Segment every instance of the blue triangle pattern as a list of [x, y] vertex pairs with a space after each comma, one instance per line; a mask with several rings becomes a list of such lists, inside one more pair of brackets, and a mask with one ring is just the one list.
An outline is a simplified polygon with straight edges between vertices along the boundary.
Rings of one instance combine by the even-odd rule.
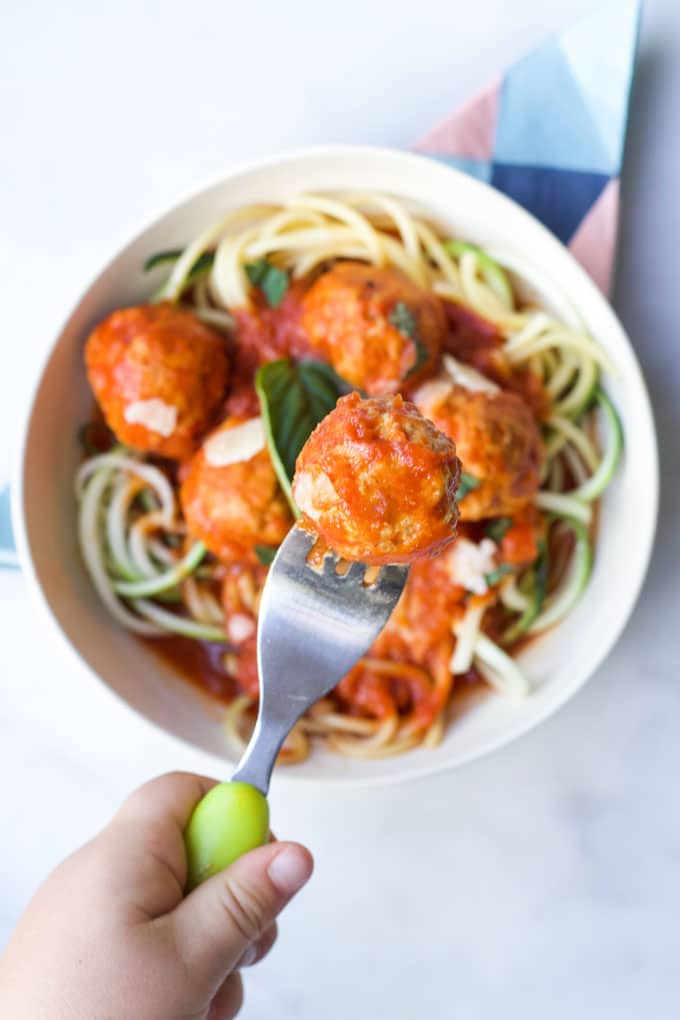
[[548, 166], [610, 174], [616, 170], [566, 59], [557, 40], [551, 39], [531, 53], [511, 69], [504, 78], [494, 144], [494, 159], [504, 163]]
[[8, 485], [0, 491], [0, 566], [18, 566], [16, 551], [11, 521], [10, 504], [10, 490]]
[[563, 33], [559, 40], [560, 48], [608, 155], [613, 174], [619, 174], [622, 161], [630, 92], [632, 83], [640, 20], [641, 0], [607, 0], [588, 16]]
[[599, 197], [610, 179], [607, 174], [513, 164], [493, 163], [490, 183], [520, 204], [535, 216], [565, 244], [569, 242], [584, 217]]

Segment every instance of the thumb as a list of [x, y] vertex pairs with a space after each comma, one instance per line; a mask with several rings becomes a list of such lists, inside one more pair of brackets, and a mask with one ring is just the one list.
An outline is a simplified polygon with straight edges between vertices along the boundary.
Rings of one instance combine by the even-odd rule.
[[171, 914], [176, 942], [180, 955], [195, 982], [207, 992], [217, 989], [245, 951], [272, 923], [280, 911], [310, 877], [313, 867], [311, 853], [299, 844], [275, 842], [247, 853], [224, 871], [205, 882], [189, 894]]

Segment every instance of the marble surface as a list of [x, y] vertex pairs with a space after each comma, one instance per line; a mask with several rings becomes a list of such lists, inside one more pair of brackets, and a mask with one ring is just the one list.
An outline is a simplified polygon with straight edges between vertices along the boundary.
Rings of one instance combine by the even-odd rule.
[[[680, 373], [676, 335], [680, 73], [680, 10], [675, 0], [648, 0], [634, 95], [624, 185], [623, 231], [615, 302], [647, 373], [662, 441], [663, 488], [657, 549], [641, 601], [622, 640], [587, 688], [552, 720], [505, 751], [455, 773], [395, 788], [328, 794], [279, 783], [272, 799], [276, 832], [306, 841], [317, 856], [317, 876], [283, 918], [280, 942], [272, 957], [248, 975], [245, 1020], [454, 1017], [494, 1020], [499, 1017], [675, 1018], [680, 990], [680, 822], [676, 781], [680, 772], [677, 595]], [[245, 5], [122, 0], [106, 7], [75, 0], [60, 6], [28, 0], [5, 11], [0, 57], [0, 135], [4, 371], [0, 372], [0, 476], [10, 470], [16, 433], [36, 364], [65, 312], [97, 266], [143, 220], [183, 192], [244, 158], [298, 144], [345, 141], [406, 145], [506, 63], [592, 5], [582, 0], [456, 3], [345, 0], [338, 12], [303, 0]], [[4, 777], [0, 850], [0, 946], [42, 875], [105, 821], [129, 788], [165, 768], [202, 768], [202, 757], [150, 728], [89, 678], [36, 616], [20, 575], [0, 574], [0, 765]]]

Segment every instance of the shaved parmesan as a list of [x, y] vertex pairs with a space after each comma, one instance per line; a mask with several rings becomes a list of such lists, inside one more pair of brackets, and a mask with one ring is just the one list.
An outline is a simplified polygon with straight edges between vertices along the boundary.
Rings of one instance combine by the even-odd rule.
[[444, 354], [442, 362], [446, 372], [454, 384], [461, 386], [473, 392], [497, 393], [499, 389], [498, 385], [489, 379], [473, 367], [458, 360], [449, 354]]
[[166, 438], [172, 434], [175, 428], [177, 420], [177, 408], [157, 398], [146, 399], [128, 404], [124, 412], [124, 418], [130, 424], [138, 424]]
[[333, 506], [338, 500], [338, 495], [328, 475], [322, 471], [317, 471], [313, 473], [309, 471], [302, 471], [297, 474], [293, 493], [296, 503], [300, 510], [312, 520], [317, 520], [322, 512]]
[[474, 594], [481, 595], [485, 594], [489, 588], [485, 577], [494, 569], [497, 546], [491, 539], [485, 538], [478, 544], [463, 538], [459, 538], [453, 545], [447, 557], [447, 566], [450, 579], [454, 584], [459, 585]]
[[447, 398], [452, 389], [452, 383], [450, 378], [441, 376], [428, 381], [418, 388], [413, 395], [413, 401], [418, 408], [426, 417], [430, 417], [434, 412], [437, 406]]
[[249, 616], [243, 613], [235, 613], [228, 617], [226, 626], [227, 636], [232, 643], [237, 645], [240, 644], [255, 634], [256, 626], [254, 620]]
[[262, 417], [257, 417], [229, 429], [221, 430], [206, 440], [203, 446], [205, 458], [209, 466], [220, 467], [247, 461], [265, 448], [266, 443]]

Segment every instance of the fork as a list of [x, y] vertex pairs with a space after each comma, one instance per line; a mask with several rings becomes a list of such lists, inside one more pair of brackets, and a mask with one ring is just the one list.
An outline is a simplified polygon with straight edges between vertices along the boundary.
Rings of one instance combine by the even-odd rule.
[[260, 604], [257, 648], [261, 693], [257, 721], [249, 743], [232, 779], [250, 784], [266, 794], [275, 760], [288, 733], [308, 708], [329, 692], [369, 649], [385, 625], [401, 594], [408, 574], [408, 566], [394, 565], [382, 567], [372, 583], [365, 582], [367, 565], [353, 562], [344, 574], [338, 572], [339, 558], [332, 552], [326, 553], [321, 570], [316, 570], [306, 562], [317, 538], [297, 525], [291, 530], [278, 551], [264, 587]]
[[[232, 862], [234, 858], [268, 839], [268, 812], [266, 801], [273, 767], [285, 738], [305, 711], [330, 691], [370, 648], [389, 618], [403, 590], [410, 569], [405, 565], [383, 565], [375, 577], [369, 580], [365, 563], [352, 563], [344, 573], [339, 572], [339, 558], [328, 551], [319, 570], [307, 562], [317, 537], [296, 524], [282, 543], [273, 562], [264, 587], [260, 604], [257, 645], [260, 692], [259, 710], [253, 733], [230, 783], [213, 788], [195, 810], [186, 833], [190, 888]], [[261, 821], [259, 829], [242, 816], [252, 807]]]

